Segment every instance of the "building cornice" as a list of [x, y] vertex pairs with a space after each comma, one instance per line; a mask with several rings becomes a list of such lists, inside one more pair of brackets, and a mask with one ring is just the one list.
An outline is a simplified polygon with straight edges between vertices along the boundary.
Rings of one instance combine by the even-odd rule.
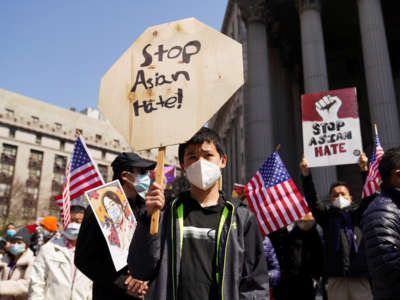
[[[47, 137], [59, 139], [68, 142], [74, 143], [77, 137], [75, 132], [72, 130], [57, 129], [53, 126], [46, 124], [42, 122], [35, 123], [29, 120], [25, 120], [24, 118], [20, 117], [21, 118], [7, 116], [0, 113], [0, 124], [3, 124], [7, 127], [13, 127], [18, 128], [31, 133], [40, 134]], [[86, 144], [91, 147], [101, 150], [105, 150], [117, 154], [123, 151], [128, 151], [129, 147], [122, 146], [118, 147], [117, 145], [109, 146], [107, 145], [112, 144], [112, 141], [92, 141], [93, 137], [84, 136]]]
[[265, 10], [266, 6], [266, 0], [236, 0], [241, 12], [241, 14], [246, 23], [250, 23], [257, 22], [265, 23], [266, 21], [266, 14]]
[[304, 11], [307, 10], [316, 10], [321, 11], [321, 4], [320, 0], [295, 0], [296, 6], [300, 14]]

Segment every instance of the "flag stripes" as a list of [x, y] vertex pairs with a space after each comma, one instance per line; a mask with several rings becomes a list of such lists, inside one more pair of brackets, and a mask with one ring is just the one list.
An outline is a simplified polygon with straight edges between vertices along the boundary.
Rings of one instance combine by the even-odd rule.
[[381, 159], [384, 153], [384, 151], [380, 143], [378, 135], [376, 135], [375, 138], [375, 145], [369, 167], [368, 175], [362, 191], [362, 199], [363, 199], [372, 195], [379, 189], [380, 180], [381, 180], [378, 167]]
[[74, 147], [70, 161], [67, 167], [65, 181], [62, 193], [63, 194], [55, 198], [60, 208], [60, 215], [62, 216], [64, 229], [66, 229], [70, 221], [70, 201], [79, 197], [85, 193], [86, 191], [104, 184], [103, 179], [96, 166], [95, 162], [93, 161], [81, 136], [79, 136], [76, 141]]
[[309, 212], [309, 210], [303, 198], [298, 191], [297, 188], [287, 172], [277, 152], [274, 152], [252, 178], [248, 184], [244, 188], [246, 197], [249, 203], [250, 209], [255, 213], [261, 232], [265, 235], [296, 221]]

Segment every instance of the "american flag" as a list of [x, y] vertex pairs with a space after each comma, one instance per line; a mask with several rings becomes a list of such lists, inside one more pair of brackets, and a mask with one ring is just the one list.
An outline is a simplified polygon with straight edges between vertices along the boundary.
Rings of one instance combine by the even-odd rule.
[[378, 190], [381, 177], [380, 176], [378, 167], [381, 159], [384, 153], [384, 151], [380, 143], [378, 135], [376, 133], [375, 140], [375, 146], [370, 163], [369, 168], [368, 175], [362, 191], [362, 199], [363, 199], [372, 195]]
[[[62, 193], [63, 194], [55, 198], [58, 202], [60, 207], [60, 215], [63, 216], [63, 224], [65, 230], [70, 222], [70, 201], [84, 194], [84, 192], [91, 189], [104, 184], [103, 178], [99, 172], [95, 163], [91, 158], [87, 150], [87, 148], [81, 136], [79, 136], [76, 141], [74, 147], [71, 158], [66, 171], [66, 177]], [[61, 198], [62, 202], [60, 203]]]
[[270, 233], [288, 225], [299, 219], [303, 216], [309, 213], [309, 209], [305, 201], [301, 195], [287, 171], [277, 151], [275, 151], [265, 162], [245, 187], [245, 193], [251, 209], [257, 217], [259, 226], [263, 235]]

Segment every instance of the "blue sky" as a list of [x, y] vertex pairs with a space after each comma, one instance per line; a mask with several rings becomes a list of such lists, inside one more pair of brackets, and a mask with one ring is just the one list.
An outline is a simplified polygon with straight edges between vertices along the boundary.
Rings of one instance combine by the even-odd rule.
[[86, 107], [97, 107], [100, 79], [125, 50], [134, 42], [147, 27], [189, 17], [194, 17], [220, 31], [228, 0], [204, 0], [200, 1], [188, 0], [83, 0], [0, 0], [0, 88], [8, 90], [66, 108], [74, 107], [80, 110]]

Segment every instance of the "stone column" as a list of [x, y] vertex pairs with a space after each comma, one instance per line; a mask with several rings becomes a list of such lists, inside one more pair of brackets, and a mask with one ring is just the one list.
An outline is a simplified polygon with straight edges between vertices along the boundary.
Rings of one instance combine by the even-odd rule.
[[238, 0], [238, 4], [243, 18], [245, 20], [247, 29], [248, 69], [247, 87], [248, 95], [244, 102], [245, 124], [246, 156], [246, 180], [249, 180], [261, 166], [266, 159], [272, 152], [275, 146], [273, 142], [272, 102], [270, 90], [269, 65], [268, 56], [267, 36], [265, 22], [265, 0]]
[[359, 18], [365, 71], [371, 122], [377, 124], [379, 133], [380, 140], [384, 149], [400, 145], [400, 132], [399, 111], [397, 105], [392, 72], [388, 49], [381, 5], [381, 0], [358, 0]]
[[[300, 18], [301, 36], [302, 52], [303, 72], [305, 93], [307, 94], [329, 90], [328, 78], [325, 53], [323, 33], [320, 11], [321, 7], [320, 0], [296, 0]], [[317, 192], [325, 200], [328, 196], [328, 191], [329, 187], [337, 178], [336, 171], [336, 167], [323, 167], [321, 168], [314, 168], [312, 172]]]

